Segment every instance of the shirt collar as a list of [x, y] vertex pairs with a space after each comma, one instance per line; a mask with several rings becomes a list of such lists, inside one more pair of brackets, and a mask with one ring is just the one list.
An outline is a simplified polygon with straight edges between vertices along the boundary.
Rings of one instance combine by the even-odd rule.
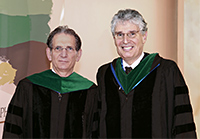
[[142, 52], [141, 56], [133, 63], [131, 64], [133, 65], [130, 65], [123, 60], [122, 59], [123, 64], [123, 68], [125, 71], [125, 67], [131, 67], [133, 69], [138, 65], [144, 56], [144, 52]]
[[54, 72], [56, 74], [57, 74], [53, 68], [51, 69], [53, 73]]

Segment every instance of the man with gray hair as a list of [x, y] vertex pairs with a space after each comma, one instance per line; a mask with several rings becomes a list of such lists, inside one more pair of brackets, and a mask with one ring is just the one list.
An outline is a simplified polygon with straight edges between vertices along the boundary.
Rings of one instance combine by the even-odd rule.
[[150, 54], [142, 51], [147, 38], [147, 23], [138, 11], [129, 9], [119, 11], [114, 16], [111, 23], [111, 29], [118, 54], [120, 57], [113, 60], [113, 61], [102, 66], [98, 69], [97, 78], [100, 103], [100, 138], [196, 138], [195, 124], [193, 120], [192, 108], [190, 102], [187, 85], [186, 85], [182, 75], [176, 63], [171, 60], [164, 59], [157, 53]]

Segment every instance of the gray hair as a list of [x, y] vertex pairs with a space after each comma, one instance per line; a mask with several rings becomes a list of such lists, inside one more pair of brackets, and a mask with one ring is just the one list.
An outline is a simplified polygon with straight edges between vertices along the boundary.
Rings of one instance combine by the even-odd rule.
[[138, 26], [142, 34], [144, 35], [148, 28], [147, 29], [147, 24], [144, 19], [143, 17], [138, 11], [130, 9], [127, 9], [123, 10], [119, 10], [117, 14], [116, 13], [112, 19], [111, 24], [111, 30], [113, 37], [115, 34], [115, 28], [117, 24], [117, 23], [122, 22], [122, 23], [126, 21], [128, 21]]

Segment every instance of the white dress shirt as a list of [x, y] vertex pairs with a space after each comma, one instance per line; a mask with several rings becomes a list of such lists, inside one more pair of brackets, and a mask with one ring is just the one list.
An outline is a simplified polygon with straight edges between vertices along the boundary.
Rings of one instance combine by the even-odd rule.
[[125, 72], [125, 67], [131, 67], [133, 69], [138, 65], [144, 56], [144, 52], [142, 52], [141, 56], [131, 65], [130, 65], [123, 60], [122, 59], [123, 64], [122, 62], [123, 66], [123, 68]]

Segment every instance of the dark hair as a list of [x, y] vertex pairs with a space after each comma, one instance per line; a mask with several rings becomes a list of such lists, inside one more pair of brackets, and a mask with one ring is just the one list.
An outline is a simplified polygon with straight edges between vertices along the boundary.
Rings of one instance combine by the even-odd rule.
[[115, 14], [112, 19], [111, 24], [111, 31], [114, 37], [115, 33], [115, 28], [117, 23], [121, 22], [130, 21], [130, 22], [135, 24], [138, 25], [139, 28], [143, 35], [147, 30], [148, 29], [147, 27], [147, 23], [146, 23], [144, 18], [143, 17], [138, 11], [131, 9], [126, 9], [124, 10], [119, 10], [118, 13]]
[[81, 47], [81, 40], [77, 33], [72, 29], [68, 28], [68, 26], [59, 26], [53, 30], [49, 35], [46, 43], [49, 48], [51, 49], [53, 48], [52, 44], [53, 38], [56, 34], [63, 33], [68, 34], [74, 36], [76, 43], [76, 51], [79, 51]]

